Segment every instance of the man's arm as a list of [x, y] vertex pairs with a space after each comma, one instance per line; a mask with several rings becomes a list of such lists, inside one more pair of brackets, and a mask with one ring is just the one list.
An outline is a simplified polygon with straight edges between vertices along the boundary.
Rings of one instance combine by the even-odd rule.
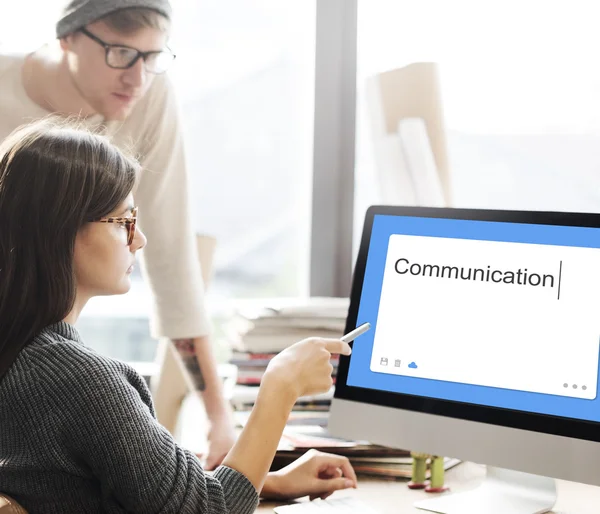
[[178, 352], [189, 375], [189, 377], [193, 386], [196, 391], [205, 391], [206, 385], [202, 371], [199, 364], [199, 358], [196, 352], [196, 347], [208, 343], [206, 337], [199, 338], [177, 339], [173, 341], [174, 345]]
[[183, 361], [192, 383], [196, 391], [202, 391], [207, 413], [210, 418], [230, 415], [230, 409], [227, 403], [222, 401], [223, 397], [223, 390], [221, 380], [219, 376], [209, 337], [205, 336], [192, 339], [178, 339], [173, 341], [176, 348]]
[[206, 461], [206, 468], [211, 470], [217, 467], [221, 462], [235, 442], [234, 423], [230, 405], [224, 397], [222, 383], [219, 376], [209, 337], [205, 336], [197, 338], [179, 339], [173, 341], [174, 345], [184, 364], [192, 384], [196, 391], [201, 391], [206, 411], [211, 423], [211, 427], [209, 435], [210, 448]]

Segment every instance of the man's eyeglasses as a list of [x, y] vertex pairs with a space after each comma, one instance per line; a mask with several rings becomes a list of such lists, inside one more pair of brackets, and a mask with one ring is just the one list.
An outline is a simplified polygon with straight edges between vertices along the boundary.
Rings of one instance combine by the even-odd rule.
[[104, 217], [94, 221], [98, 222], [107, 223], [121, 224], [126, 226], [127, 230], [127, 245], [131, 246], [136, 233], [137, 213], [137, 207], [132, 208], [132, 217]]
[[168, 69], [176, 57], [167, 47], [167, 50], [142, 52], [136, 49], [122, 45], [118, 45], [108, 44], [84, 28], [79, 31], [105, 48], [105, 60], [107, 65], [112, 68], [119, 69], [127, 69], [132, 67], [141, 58], [144, 60], [145, 70], [150, 73], [157, 74], [162, 74]]

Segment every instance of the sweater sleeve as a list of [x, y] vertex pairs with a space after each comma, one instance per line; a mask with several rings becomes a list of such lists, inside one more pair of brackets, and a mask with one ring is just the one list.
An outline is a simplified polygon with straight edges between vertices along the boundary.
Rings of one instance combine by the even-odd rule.
[[204, 289], [194, 233], [191, 221], [188, 192], [188, 180], [181, 119], [173, 88], [166, 76], [158, 76], [142, 108], [144, 112], [138, 122], [143, 135], [138, 143], [139, 157], [143, 169], [135, 195], [135, 199], [139, 207], [139, 224], [149, 240], [142, 254], [142, 270], [153, 292], [155, 314], [152, 319], [151, 332], [154, 337], [183, 338], [199, 337], [209, 334], [210, 327], [204, 304]]
[[178, 446], [168, 431], [158, 423], [153, 414], [149, 393], [142, 378], [117, 361], [86, 355], [72, 357], [72, 362], [64, 363], [69, 371], [60, 380], [62, 386], [55, 389], [65, 439], [64, 443], [74, 458], [85, 465], [99, 482], [102, 496], [118, 502], [128, 512], [150, 514], [158, 513], [249, 514], [255, 511], [258, 503], [258, 494], [245, 475], [223, 465], [211, 476], [203, 471], [199, 459], [192, 453]]

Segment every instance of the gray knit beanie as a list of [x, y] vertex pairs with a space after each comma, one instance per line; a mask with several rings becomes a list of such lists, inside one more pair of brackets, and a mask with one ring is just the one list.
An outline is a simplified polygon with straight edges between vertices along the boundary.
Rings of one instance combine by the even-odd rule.
[[145, 8], [154, 10], [166, 17], [169, 20], [171, 16], [171, 7], [168, 0], [72, 0], [67, 2], [62, 11], [62, 16], [56, 26], [56, 32], [57, 38], [61, 38], [76, 31], [93, 22], [98, 20], [115, 11], [128, 8]]

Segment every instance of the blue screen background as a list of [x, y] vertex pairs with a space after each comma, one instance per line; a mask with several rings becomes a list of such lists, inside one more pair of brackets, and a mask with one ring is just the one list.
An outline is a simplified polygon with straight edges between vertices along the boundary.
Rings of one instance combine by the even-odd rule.
[[600, 396], [590, 400], [527, 392], [379, 373], [369, 370], [389, 239], [390, 235], [397, 234], [482, 240], [600, 248], [600, 229], [594, 228], [448, 219], [382, 215], [374, 215], [373, 224], [356, 326], [370, 321], [372, 329], [358, 338], [354, 345], [349, 367], [347, 385], [352, 386], [469, 403], [585, 420], [600, 422]]

